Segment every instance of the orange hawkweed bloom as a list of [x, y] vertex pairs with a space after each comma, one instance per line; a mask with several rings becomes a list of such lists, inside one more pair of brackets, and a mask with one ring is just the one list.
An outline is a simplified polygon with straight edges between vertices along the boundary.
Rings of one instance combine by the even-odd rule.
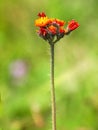
[[40, 27], [44, 27], [48, 25], [50, 22], [51, 24], [51, 19], [48, 18], [44, 12], [38, 14], [39, 18], [36, 20], [35, 21], [35, 26]]
[[53, 21], [51, 21], [59, 25], [60, 26], [64, 26], [65, 22], [62, 20], [57, 19], [53, 19]]
[[39, 27], [43, 27], [49, 24], [50, 22], [51, 24], [51, 20], [47, 17], [41, 17], [35, 21], [35, 25]]
[[74, 20], [71, 20], [68, 24], [68, 28], [71, 32], [72, 31], [79, 27], [79, 23]]
[[[51, 45], [51, 43], [55, 43], [59, 40], [65, 35], [67, 35], [72, 31], [76, 29], [78, 27], [79, 27], [78, 21], [77, 23], [75, 20], [71, 20], [68, 24], [67, 28], [66, 29], [64, 28], [65, 22], [65, 21], [53, 18], [48, 18], [44, 12], [38, 14], [39, 18], [36, 20], [35, 21], [35, 26], [39, 27], [39, 30], [37, 31], [40, 37], [41, 37], [45, 40], [47, 40]], [[57, 38], [54, 38], [55, 37]]]
[[56, 32], [57, 28], [52, 25], [48, 27], [48, 29], [52, 34], [56, 34]]

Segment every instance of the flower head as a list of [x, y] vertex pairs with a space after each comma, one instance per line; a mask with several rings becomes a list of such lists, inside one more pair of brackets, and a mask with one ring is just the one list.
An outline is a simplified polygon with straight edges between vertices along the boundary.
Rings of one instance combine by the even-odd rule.
[[53, 21], [51, 21], [59, 25], [60, 26], [64, 26], [65, 22], [62, 20], [57, 19], [53, 19]]
[[67, 28], [66, 29], [64, 28], [65, 22], [65, 21], [54, 18], [48, 18], [44, 12], [38, 14], [39, 18], [36, 20], [35, 21], [35, 26], [39, 27], [39, 30], [37, 31], [40, 37], [41, 37], [45, 40], [47, 41], [51, 44], [53, 44], [60, 40], [63, 36], [68, 34], [72, 31], [76, 29], [79, 25], [78, 22], [74, 21], [76, 20], [71, 20], [68, 24]]
[[41, 17], [35, 21], [35, 26], [40, 27], [44, 27], [48, 25], [50, 22], [51, 24], [51, 20], [46, 17]]
[[78, 21], [77, 23], [75, 20], [71, 20], [68, 24], [68, 28], [71, 32], [72, 31], [79, 27]]

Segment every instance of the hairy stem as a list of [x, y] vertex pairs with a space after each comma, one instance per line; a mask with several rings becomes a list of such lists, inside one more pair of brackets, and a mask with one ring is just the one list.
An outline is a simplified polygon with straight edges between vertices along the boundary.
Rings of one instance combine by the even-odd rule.
[[51, 67], [51, 100], [52, 114], [52, 130], [56, 130], [56, 107], [55, 94], [54, 80], [54, 44], [52, 44], [50, 45], [51, 53], [50, 61]]

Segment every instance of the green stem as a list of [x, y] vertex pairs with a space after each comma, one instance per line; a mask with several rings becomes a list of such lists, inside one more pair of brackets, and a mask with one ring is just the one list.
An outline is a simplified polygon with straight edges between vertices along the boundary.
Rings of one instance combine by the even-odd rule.
[[51, 58], [50, 56], [51, 60], [50, 62], [51, 66], [51, 103], [52, 107], [51, 105], [52, 109], [52, 130], [56, 130], [56, 107], [55, 94], [54, 80], [54, 44], [50, 44], [51, 54]]

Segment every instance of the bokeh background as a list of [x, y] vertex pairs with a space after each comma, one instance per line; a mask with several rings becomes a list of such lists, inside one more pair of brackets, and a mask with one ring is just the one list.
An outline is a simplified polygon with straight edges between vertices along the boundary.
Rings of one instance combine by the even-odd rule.
[[38, 12], [44, 11], [50, 17], [58, 18], [66, 21], [67, 22], [73, 19], [77, 20], [80, 24], [80, 27], [76, 30], [72, 32], [69, 36], [66, 36], [57, 43], [55, 47], [55, 84], [56, 92], [57, 114], [57, 130], [98, 130], [98, 0], [44, 0], [38, 0], [40, 1], [32, 0], [0, 0], [0, 99], [0, 130], [51, 130], [51, 117], [50, 82], [50, 63], [49, 45], [42, 39], [36, 34], [36, 29], [34, 22], [37, 17]]

